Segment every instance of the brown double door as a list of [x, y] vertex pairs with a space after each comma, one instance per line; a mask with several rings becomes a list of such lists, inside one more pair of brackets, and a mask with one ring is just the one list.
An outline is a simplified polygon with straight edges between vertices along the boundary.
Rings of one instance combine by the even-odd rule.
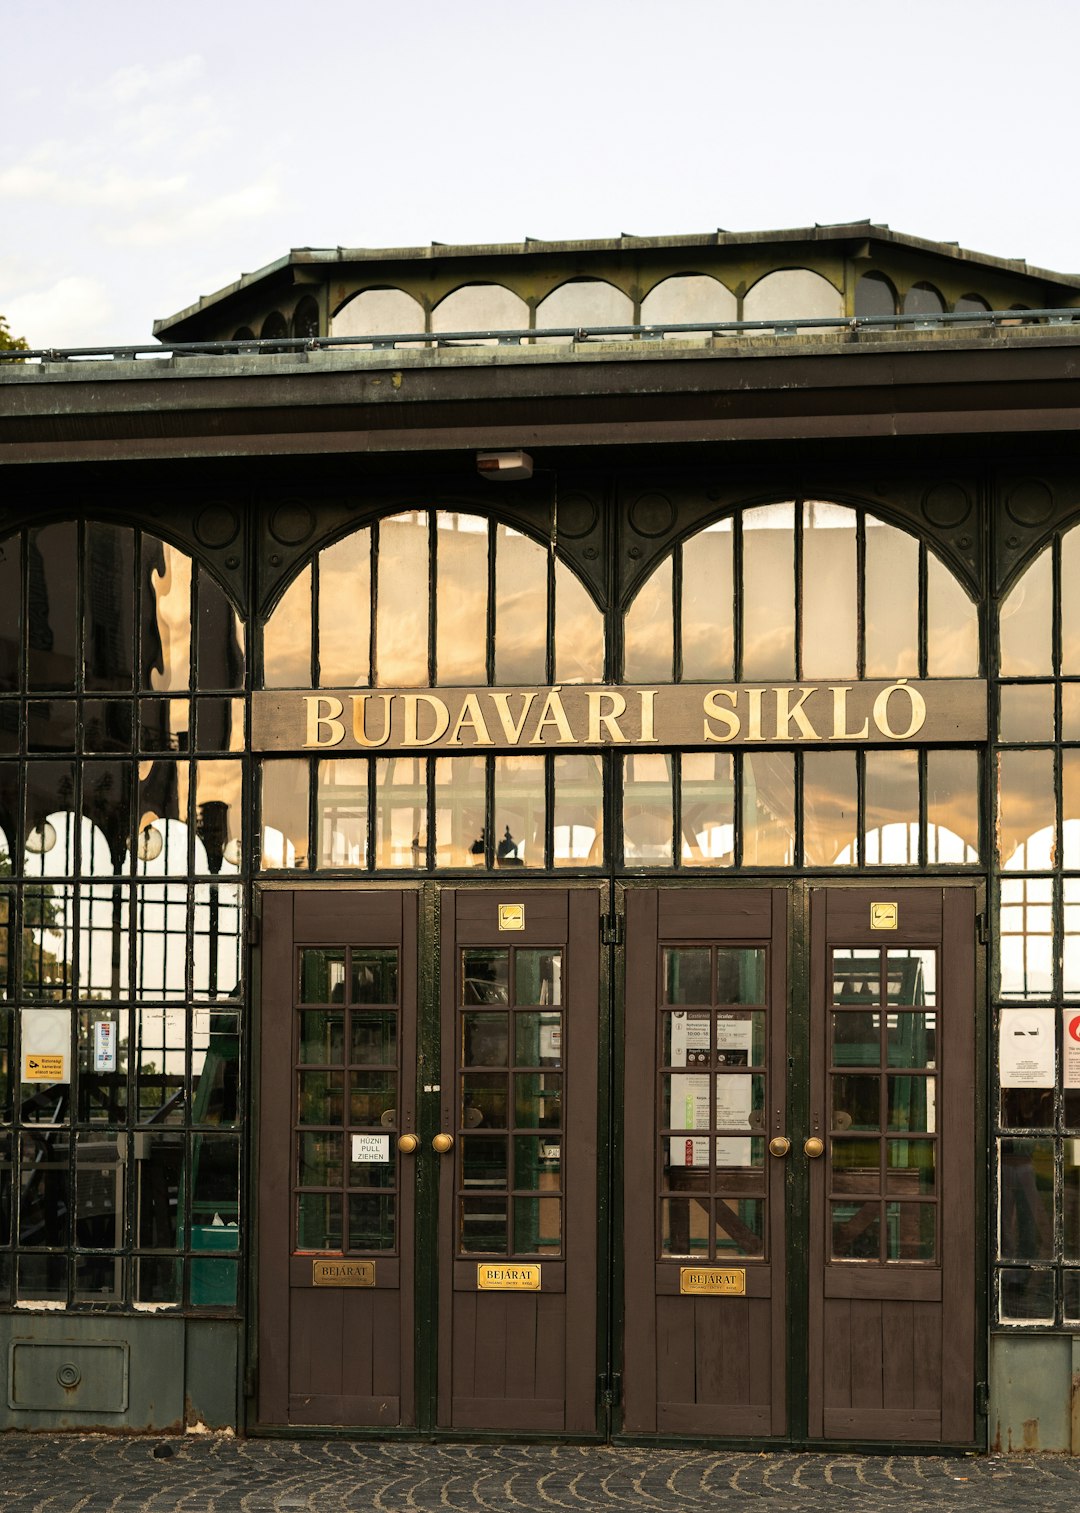
[[[974, 1441], [976, 1250], [974, 1083], [975, 895], [973, 888], [810, 888], [799, 919], [787, 888], [639, 889], [628, 893], [626, 971], [624, 1432], [630, 1434], [967, 1445]], [[809, 934], [808, 971], [793, 981], [788, 943], [804, 944]]]
[[430, 910], [424, 957], [418, 950], [420, 890], [321, 889], [268, 891], [263, 898], [258, 1161], [258, 1425], [475, 1431], [596, 1433], [596, 1399], [600, 894], [596, 888], [446, 889], [438, 893], [438, 926]]

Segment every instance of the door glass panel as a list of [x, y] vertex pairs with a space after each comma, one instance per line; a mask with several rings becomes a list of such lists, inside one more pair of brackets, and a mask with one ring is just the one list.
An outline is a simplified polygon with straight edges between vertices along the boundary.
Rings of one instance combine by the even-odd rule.
[[303, 1064], [340, 1064], [344, 1057], [344, 1012], [308, 1011], [301, 1016], [299, 1059]]
[[343, 948], [305, 948], [300, 951], [301, 1003], [328, 1003], [344, 1001], [345, 993], [345, 952]]
[[888, 1066], [916, 1069], [934, 1069], [936, 1065], [936, 1012], [913, 1011], [887, 1015], [886, 1058]]
[[835, 1193], [880, 1194], [880, 1142], [876, 1140], [833, 1140], [831, 1142], [831, 1165], [832, 1187]]
[[[660, 1202], [661, 1255], [674, 1257], [701, 1257], [709, 1255], [710, 1224], [709, 1201], [707, 1195], [704, 1199], [688, 1197], [665, 1197]], [[707, 1187], [708, 1171], [689, 1178]]]
[[880, 1202], [875, 1201], [862, 1203], [835, 1202], [830, 1205], [831, 1231], [831, 1257], [838, 1260], [865, 1260], [878, 1261], [880, 1257]]
[[396, 1200], [393, 1195], [364, 1194], [349, 1196], [349, 1248], [353, 1251], [378, 1251], [393, 1250], [395, 1243], [395, 1220]]
[[470, 1072], [462, 1077], [462, 1125], [469, 1129], [480, 1127], [505, 1130], [507, 1126], [507, 1090], [505, 1074]]
[[463, 1183], [466, 1189], [489, 1188], [504, 1191], [507, 1185], [507, 1154], [505, 1137], [464, 1135], [461, 1142]]
[[297, 1182], [301, 1187], [339, 1187], [343, 1185], [344, 1163], [344, 1150], [343, 1135], [321, 1132], [317, 1133], [301, 1133], [299, 1137]]
[[353, 1013], [351, 1024], [351, 1063], [369, 1066], [396, 1066], [397, 1056], [397, 1019], [394, 1013]]
[[508, 1247], [508, 1229], [505, 1197], [493, 1195], [482, 1197], [463, 1197], [460, 1201], [459, 1236], [459, 1249], [465, 1253], [489, 1253], [506, 1254]]
[[467, 1012], [462, 1017], [462, 1053], [463, 1065], [475, 1067], [506, 1067], [508, 1059], [508, 1018], [506, 1013], [489, 1012]]
[[705, 1075], [663, 1074], [661, 1078], [661, 1124], [665, 1127], [675, 1129], [708, 1129], [710, 1122], [709, 1095], [709, 1078]]
[[351, 953], [351, 997], [354, 1004], [393, 1004], [397, 1002], [398, 984], [398, 958], [396, 949], [362, 949], [354, 946]]
[[881, 1002], [881, 966], [879, 953], [861, 949], [838, 949], [833, 951], [833, 1003], [839, 1005], [877, 1004]]
[[729, 1073], [716, 1075], [716, 1130], [762, 1128], [764, 1123], [764, 1107], [765, 1077], [760, 1073]]
[[515, 1197], [513, 1201], [514, 1217], [514, 1253], [519, 1254], [559, 1254], [562, 1244], [561, 1199], [556, 1196], [533, 1198]]
[[712, 1001], [711, 984], [711, 954], [708, 948], [677, 947], [663, 949], [663, 975], [666, 1002], [673, 1004], [708, 1004]]
[[516, 1003], [521, 1005], [562, 1004], [562, 951], [547, 949], [519, 949], [515, 952], [515, 969]]
[[886, 953], [887, 1002], [891, 1004], [911, 1006], [932, 1005], [936, 1002], [936, 953], [930, 949], [893, 949]]
[[832, 1014], [832, 1064], [838, 1067], [867, 1066], [877, 1067], [880, 1062], [880, 1012], [848, 1010]]
[[522, 1128], [559, 1128], [562, 1121], [562, 1075], [544, 1072], [540, 1074], [518, 1073], [515, 1077], [515, 1124]]
[[717, 970], [717, 1002], [721, 1004], [763, 1004], [765, 1000], [765, 948], [733, 948], [719, 947], [716, 952]]
[[299, 1094], [298, 1105], [299, 1123], [309, 1125], [338, 1125], [342, 1123], [344, 1108], [344, 1093], [343, 1074], [339, 1071], [299, 1073]]
[[886, 1261], [933, 1262], [936, 1255], [936, 1205], [931, 1203], [908, 1203], [890, 1202], [885, 1204], [886, 1240]]
[[744, 1012], [740, 1013], [718, 1013], [716, 1025], [716, 1061], [718, 1066], [762, 1066], [765, 1060], [765, 1015], [761, 1012]]
[[508, 950], [486, 949], [467, 949], [462, 952], [462, 1001], [466, 1004], [506, 1004], [508, 1000], [509, 970], [509, 954]]
[[342, 1246], [342, 1194], [305, 1192], [298, 1195], [297, 1232], [297, 1250], [340, 1250]]
[[924, 1139], [894, 1139], [887, 1142], [886, 1192], [902, 1196], [932, 1196], [936, 1189], [936, 1141]]
[[834, 1130], [842, 1132], [850, 1129], [859, 1130], [876, 1130], [880, 1128], [881, 1119], [880, 1104], [880, 1077], [874, 1076], [845, 1074], [833, 1077], [833, 1109], [832, 1126]]
[[936, 1128], [936, 1077], [898, 1077], [890, 1076], [887, 1080], [887, 1095], [888, 1099], [887, 1126], [890, 1131], [910, 1131], [934, 1133]]
[[350, 1075], [350, 1123], [355, 1127], [376, 1127], [393, 1128], [396, 1122], [396, 1074], [387, 1071], [369, 1072], [352, 1071]]
[[516, 1066], [560, 1067], [562, 1063], [562, 1015], [558, 1013], [517, 1013], [515, 1017], [515, 1052], [514, 1061]]
[[717, 1260], [733, 1257], [753, 1257], [762, 1255], [764, 1247], [764, 1228], [765, 1206], [763, 1199], [717, 1198], [715, 1206], [715, 1251]]
[[726, 1191], [739, 1190], [743, 1185], [736, 1177], [736, 1173], [745, 1174], [751, 1191], [759, 1191], [762, 1185], [760, 1170], [764, 1165], [765, 1155], [765, 1142], [762, 1138], [722, 1137], [715, 1140], [714, 1153], [715, 1166], [722, 1175], [718, 1180]]

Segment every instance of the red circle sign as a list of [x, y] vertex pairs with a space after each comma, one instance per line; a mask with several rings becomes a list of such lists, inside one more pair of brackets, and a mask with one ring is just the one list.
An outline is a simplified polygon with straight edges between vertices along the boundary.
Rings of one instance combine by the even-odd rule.
[[1080, 1014], [1075, 1014], [1067, 1021], [1067, 1027], [1069, 1038], [1075, 1042], [1080, 1043]]

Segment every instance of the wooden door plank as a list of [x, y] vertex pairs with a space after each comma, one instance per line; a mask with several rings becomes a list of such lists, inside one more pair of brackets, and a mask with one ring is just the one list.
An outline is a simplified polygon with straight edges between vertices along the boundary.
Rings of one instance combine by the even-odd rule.
[[818, 1373], [815, 1377], [819, 1387], [819, 1411], [817, 1436], [824, 1433], [820, 1412], [835, 1408], [848, 1408], [852, 1403], [851, 1324], [851, 1302], [830, 1300], [823, 1304], [822, 1326], [823, 1355]]
[[852, 1402], [860, 1407], [874, 1410], [883, 1408], [882, 1349], [882, 1334], [881, 1303], [873, 1300], [853, 1300], [850, 1305], [851, 1349], [851, 1386]]
[[692, 1336], [694, 1355], [694, 1379], [693, 1400], [700, 1404], [717, 1404], [734, 1400], [726, 1393], [726, 1350], [720, 1309], [721, 1298], [688, 1298], [686, 1302], [693, 1317]]
[[[378, 1395], [375, 1386], [378, 1369], [376, 1362], [374, 1315], [374, 1290], [358, 1295], [350, 1289], [341, 1291], [342, 1315], [340, 1335], [341, 1369], [341, 1394], [352, 1397], [372, 1397]], [[398, 1343], [396, 1336], [392, 1342], [396, 1355]]]
[[883, 1404], [886, 1408], [909, 1409], [916, 1406], [914, 1399], [914, 1304], [908, 1301], [882, 1301], [882, 1378]]
[[775, 1322], [774, 1311], [766, 1300], [750, 1299], [747, 1306], [748, 1333], [747, 1356], [748, 1369], [747, 1400], [752, 1406], [767, 1406], [771, 1403], [774, 1411], [769, 1431], [774, 1435], [783, 1433], [785, 1427], [786, 1405], [782, 1396], [779, 1403], [780, 1423], [778, 1428], [776, 1415]]
[[942, 1317], [940, 1307], [917, 1302], [913, 1304], [914, 1408], [940, 1411], [942, 1406], [942, 1352], [941, 1347]]
[[[505, 1340], [505, 1391], [507, 1397], [524, 1399], [539, 1395], [536, 1389], [538, 1311], [539, 1294], [511, 1295], [507, 1298]], [[561, 1332], [565, 1332], [565, 1321], [561, 1318], [549, 1321]], [[560, 1381], [558, 1385], [560, 1390], [564, 1384]]]
[[[553, 1401], [559, 1396], [568, 1377], [569, 1346], [573, 1333], [568, 1324], [564, 1294], [536, 1294], [537, 1312], [537, 1336], [535, 1358], [535, 1395], [538, 1400]], [[591, 1412], [591, 1423], [595, 1427], [595, 1406]]]

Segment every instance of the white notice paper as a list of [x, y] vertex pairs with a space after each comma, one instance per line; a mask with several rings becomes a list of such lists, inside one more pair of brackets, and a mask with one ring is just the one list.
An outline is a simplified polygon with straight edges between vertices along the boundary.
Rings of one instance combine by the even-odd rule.
[[1062, 1073], [1062, 1084], [1064, 1088], [1071, 1089], [1080, 1088], [1080, 1013], [1075, 1009], [1064, 1009], [1062, 1013], [1062, 1044], [1063, 1050]]
[[1051, 1008], [1025, 1008], [1001, 1009], [999, 1023], [999, 1061], [1000, 1083], [1003, 1088], [1051, 1088], [1055, 1082], [1055, 1010]]
[[68, 1067], [71, 1020], [69, 1011], [52, 1009], [25, 1009], [21, 1011], [23, 1081], [39, 1081], [53, 1084], [68, 1083], [70, 1079]]

